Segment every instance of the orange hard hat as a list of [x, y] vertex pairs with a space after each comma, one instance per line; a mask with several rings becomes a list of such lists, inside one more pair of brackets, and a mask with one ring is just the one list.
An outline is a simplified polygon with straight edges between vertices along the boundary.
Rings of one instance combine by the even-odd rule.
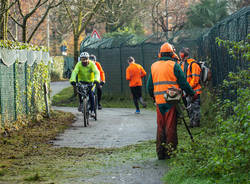
[[166, 42], [166, 43], [163, 44], [160, 49], [160, 53], [168, 52], [172, 53], [170, 52], [175, 52], [173, 50], [173, 46], [170, 44]]

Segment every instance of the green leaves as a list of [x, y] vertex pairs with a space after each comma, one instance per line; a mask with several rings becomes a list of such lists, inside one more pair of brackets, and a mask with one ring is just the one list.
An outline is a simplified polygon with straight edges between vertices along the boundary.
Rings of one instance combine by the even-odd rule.
[[188, 13], [187, 12], [188, 17], [188, 21], [189, 27], [194, 27], [192, 26], [199, 27], [213, 27], [216, 23], [224, 18], [228, 15], [227, 10], [227, 1], [221, 0], [223, 1], [213, 0], [201, 0], [200, 2], [195, 4], [190, 7]]
[[246, 39], [245, 41], [243, 40], [239, 42], [231, 41], [227, 40], [223, 40], [217, 37], [216, 39], [216, 43], [217, 43], [219, 47], [223, 47], [227, 49], [229, 53], [234, 59], [235, 60], [240, 59], [240, 57], [242, 57], [248, 62], [250, 62], [250, 34], [248, 34]]
[[26, 43], [18, 42], [16, 42], [8, 40], [0, 40], [0, 47], [4, 47], [5, 48], [18, 50], [29, 49], [36, 51], [43, 50], [41, 51], [48, 52], [48, 48], [43, 46], [39, 46]]

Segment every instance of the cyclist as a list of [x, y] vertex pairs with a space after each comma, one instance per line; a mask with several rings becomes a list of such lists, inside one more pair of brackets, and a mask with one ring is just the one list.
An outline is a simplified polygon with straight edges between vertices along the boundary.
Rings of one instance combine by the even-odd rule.
[[[95, 64], [89, 60], [89, 53], [85, 52], [82, 52], [80, 55], [80, 60], [76, 65], [71, 75], [70, 82], [74, 87], [76, 84], [76, 77], [78, 77], [78, 81], [82, 83], [89, 83], [94, 82], [94, 84], [99, 85], [100, 74]], [[93, 116], [94, 116], [94, 91], [91, 85], [89, 90], [90, 108], [90, 115]], [[79, 104], [78, 111], [82, 111], [81, 110], [83, 107], [83, 102], [80, 94], [78, 94], [79, 96]]]
[[100, 85], [95, 86], [97, 87], [98, 106], [98, 109], [101, 110], [102, 108], [101, 104], [100, 101], [101, 103], [102, 92], [102, 88], [105, 83], [105, 74], [103, 69], [100, 63], [96, 61], [96, 56], [92, 54], [91, 54], [89, 59], [94, 62], [98, 69], [100, 73], [100, 78], [101, 80]]

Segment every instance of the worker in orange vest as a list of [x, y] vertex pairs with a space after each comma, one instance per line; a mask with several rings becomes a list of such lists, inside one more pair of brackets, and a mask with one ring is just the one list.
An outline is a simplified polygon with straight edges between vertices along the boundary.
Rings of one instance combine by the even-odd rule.
[[201, 118], [200, 107], [201, 103], [200, 99], [200, 95], [202, 92], [202, 87], [200, 83], [201, 71], [201, 70], [200, 66], [196, 63], [195, 59], [189, 58], [189, 54], [190, 52], [188, 48], [183, 48], [179, 53], [182, 61], [180, 64], [183, 71], [186, 77], [188, 82], [194, 91], [198, 94], [198, 98], [195, 100], [194, 101], [182, 99], [186, 107], [188, 107], [188, 113], [190, 120], [190, 127], [199, 127], [200, 125], [200, 116]]
[[101, 84], [97, 85], [97, 95], [98, 101], [97, 99], [98, 103], [98, 109], [101, 110], [102, 108], [102, 106], [100, 102], [101, 102], [102, 94], [102, 88], [105, 83], [105, 74], [100, 63], [96, 61], [96, 56], [92, 54], [91, 54], [89, 58], [90, 58], [90, 60], [94, 62], [96, 66], [100, 73], [100, 83]]
[[159, 160], [166, 159], [170, 158], [172, 151], [177, 148], [178, 141], [177, 136], [177, 126], [176, 109], [176, 105], [169, 102], [164, 98], [164, 93], [171, 88], [182, 89], [186, 91], [186, 93], [190, 95], [195, 99], [197, 96], [187, 81], [179, 65], [175, 60], [175, 54], [172, 47], [169, 43], [165, 43], [160, 47], [159, 60], [152, 64], [151, 69], [147, 83], [147, 89], [150, 96], [154, 99], [156, 103], [157, 119], [157, 136], [156, 147], [157, 155]]
[[[184, 72], [184, 75], [187, 79], [187, 69], [189, 65], [192, 61], [196, 61], [194, 59], [190, 58], [189, 57], [189, 52], [190, 52], [189, 48], [182, 48], [179, 52], [180, 59], [179, 64], [180, 65], [183, 72]], [[184, 102], [185, 107], [187, 107], [187, 102], [185, 94], [182, 99], [183, 99], [183, 104]]]
[[146, 103], [143, 101], [142, 94], [142, 78], [146, 76], [146, 73], [142, 66], [139, 64], [135, 63], [135, 59], [131, 56], [129, 57], [128, 58], [128, 63], [129, 65], [126, 70], [126, 80], [130, 81], [129, 82], [129, 87], [130, 87], [133, 98], [134, 104], [136, 108], [136, 114], [140, 114], [140, 110], [139, 106], [138, 101], [142, 104], [144, 108], [146, 107]]

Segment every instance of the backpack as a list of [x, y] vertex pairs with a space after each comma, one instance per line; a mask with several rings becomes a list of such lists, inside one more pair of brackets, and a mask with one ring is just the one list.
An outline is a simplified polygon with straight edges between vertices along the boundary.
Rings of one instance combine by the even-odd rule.
[[209, 81], [212, 79], [212, 73], [210, 69], [205, 65], [205, 62], [201, 61], [192, 61], [190, 64], [190, 73], [192, 70], [192, 64], [194, 63], [198, 64], [201, 70], [200, 79], [200, 83], [204, 85], [206, 85], [208, 82]]

